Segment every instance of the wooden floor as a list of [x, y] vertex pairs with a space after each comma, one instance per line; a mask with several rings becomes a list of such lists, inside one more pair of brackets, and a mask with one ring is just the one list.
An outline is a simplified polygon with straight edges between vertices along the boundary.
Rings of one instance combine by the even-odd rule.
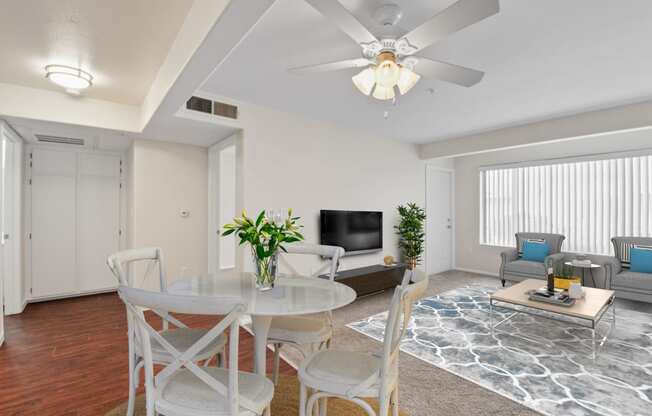
[[[0, 416], [16, 415], [85, 415], [102, 416], [106, 412], [127, 399], [128, 369], [125, 307], [114, 293], [33, 304], [28, 305], [24, 313], [5, 318], [6, 341], [0, 349]], [[253, 359], [253, 337], [241, 329], [240, 338], [240, 370], [251, 371]], [[192, 327], [210, 327], [217, 319], [212, 317], [177, 315], [181, 320]], [[281, 373], [294, 374], [295, 370], [284, 362], [281, 368]], [[268, 354], [268, 368], [271, 369], [271, 354]]]

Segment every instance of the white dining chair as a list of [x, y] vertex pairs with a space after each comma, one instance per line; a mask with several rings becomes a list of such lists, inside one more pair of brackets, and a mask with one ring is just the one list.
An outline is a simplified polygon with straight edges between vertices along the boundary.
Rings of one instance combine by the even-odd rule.
[[[145, 363], [146, 415], [185, 416], [247, 416], [262, 415], [269, 407], [274, 394], [274, 384], [262, 375], [238, 371], [239, 318], [245, 309], [240, 298], [223, 298], [217, 303], [214, 298], [205, 298], [148, 291], [121, 285], [117, 291], [127, 308], [129, 317], [142, 343]], [[144, 308], [178, 313], [223, 316], [219, 322], [185, 350], [178, 349], [146, 321], [143, 312]], [[216, 367], [201, 367], [196, 364], [202, 352], [217, 339], [224, 336], [229, 329], [229, 359], [228, 368]], [[155, 374], [154, 367], [156, 350], [154, 345], [161, 345], [173, 359]]]
[[[382, 352], [378, 354], [327, 349], [316, 352], [306, 358], [301, 365], [298, 372], [300, 383], [300, 416], [312, 415], [316, 403], [321, 399], [323, 404], [320, 405], [321, 415], [326, 416], [326, 404], [323, 399], [334, 397], [354, 402], [365, 410], [369, 416], [376, 416], [374, 409], [362, 398], [376, 398], [379, 403], [379, 416], [387, 416], [391, 405], [394, 416], [398, 416], [399, 345], [409, 325], [413, 303], [425, 293], [429, 281], [422, 272], [414, 272], [412, 279], [414, 283], [396, 287], [392, 300], [386, 325]], [[308, 389], [312, 390], [308, 396]]]
[[[107, 257], [107, 265], [116, 277], [120, 285], [131, 287], [140, 282], [134, 282], [132, 274], [128, 272], [127, 268], [134, 265], [138, 262], [148, 262], [147, 271], [143, 274], [147, 276], [151, 270], [152, 265], [158, 268], [160, 292], [166, 292], [166, 280], [164, 270], [162, 252], [160, 248], [153, 247], [128, 250], [115, 253]], [[162, 320], [162, 330], [159, 334], [178, 351], [185, 351], [209, 332], [205, 329], [190, 329], [182, 322], [170, 315], [168, 310], [153, 310]], [[140, 381], [140, 369], [145, 365], [142, 341], [136, 335], [134, 325], [128, 325], [129, 371], [129, 394], [127, 416], [133, 416], [136, 394]], [[198, 361], [203, 361], [206, 366], [213, 357], [217, 357], [218, 366], [224, 362], [224, 351], [227, 340], [227, 336], [218, 336], [196, 355]], [[159, 342], [153, 340], [153, 360], [158, 364], [168, 364], [174, 361], [175, 357], [168, 352]], [[177, 328], [170, 330], [170, 324]]]
[[[268, 336], [268, 343], [274, 345], [273, 378], [274, 384], [278, 382], [280, 359], [280, 349], [285, 344], [291, 344], [297, 347], [300, 353], [305, 357], [306, 353], [303, 348], [309, 348], [309, 352], [319, 349], [330, 344], [333, 332], [332, 315], [330, 311], [322, 314], [306, 316], [289, 316], [273, 318]], [[329, 280], [334, 281], [339, 264], [340, 257], [344, 255], [344, 249], [336, 246], [297, 243], [286, 246], [287, 254], [309, 255], [316, 256], [329, 261], [328, 265], [308, 277], [315, 278], [323, 271], [328, 270]], [[300, 274], [288, 262], [287, 266], [296, 274]]]

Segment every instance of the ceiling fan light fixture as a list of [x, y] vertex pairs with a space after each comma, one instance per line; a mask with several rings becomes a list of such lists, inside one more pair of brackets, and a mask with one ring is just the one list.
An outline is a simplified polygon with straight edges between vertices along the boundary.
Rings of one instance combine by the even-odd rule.
[[368, 96], [371, 92], [376, 82], [374, 67], [369, 66], [356, 75], [352, 77], [352, 82], [358, 89], [363, 94]]
[[92, 85], [93, 77], [91, 74], [81, 69], [63, 65], [47, 65], [45, 67], [46, 77], [52, 82], [68, 90], [78, 90], [87, 88]]
[[395, 96], [394, 88], [392, 87], [389, 88], [381, 86], [382, 85], [377, 84], [373, 92], [373, 97], [379, 100], [390, 100], [394, 98]]
[[383, 52], [378, 57], [379, 64], [376, 68], [375, 73], [376, 83], [383, 87], [388, 88], [395, 86], [399, 78], [400, 72], [400, 68], [396, 63], [394, 54], [390, 52]]
[[400, 69], [399, 80], [398, 78], [397, 84], [400, 94], [404, 95], [415, 86], [421, 77], [416, 73], [410, 69], [403, 66]]

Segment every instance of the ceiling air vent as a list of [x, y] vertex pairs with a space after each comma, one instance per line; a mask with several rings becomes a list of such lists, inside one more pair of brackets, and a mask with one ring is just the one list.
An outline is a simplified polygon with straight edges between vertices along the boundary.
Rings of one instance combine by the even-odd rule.
[[37, 134], [35, 136], [39, 142], [46, 143], [51, 143], [62, 144], [84, 146], [84, 139], [73, 138], [53, 136]]
[[237, 119], [238, 115], [238, 107], [230, 104], [214, 101], [199, 97], [193, 96], [187, 101], [186, 106], [187, 109], [191, 110], [233, 119]]
[[216, 115], [233, 119], [237, 119], [238, 114], [238, 110], [237, 106], [231, 105], [224, 103], [213, 101], [213, 113]]
[[186, 106], [187, 109], [202, 112], [209, 114], [212, 114], [212, 101], [204, 98], [193, 96], [187, 101]]

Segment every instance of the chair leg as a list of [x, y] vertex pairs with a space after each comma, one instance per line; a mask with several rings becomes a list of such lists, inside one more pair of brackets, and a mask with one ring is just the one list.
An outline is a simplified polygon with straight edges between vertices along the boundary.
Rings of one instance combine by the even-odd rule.
[[135, 372], [139, 370], [138, 368], [134, 368], [134, 364], [135, 358], [130, 353], [129, 366], [129, 391], [127, 411], [126, 416], [133, 416], [134, 414], [135, 402], [137, 386], [138, 381]]
[[311, 395], [308, 400], [306, 408], [307, 408], [307, 414], [317, 416], [319, 415], [319, 400], [317, 396], [314, 395], [318, 392], [314, 389]]
[[383, 393], [380, 398], [379, 403], [379, 416], [388, 416], [389, 412], [390, 397], [387, 393]]
[[506, 282], [503, 278], [501, 281], [502, 285], [502, 287], [505, 287]]
[[319, 415], [322, 416], [327, 416], [327, 404], [328, 398], [324, 397], [319, 402]]
[[146, 395], [146, 416], [157, 416], [157, 412], [155, 411], [154, 406], [153, 400], [154, 399], [150, 398], [150, 395]]
[[393, 391], [391, 395], [391, 401], [393, 412], [393, 416], [399, 416], [398, 396], [398, 385]]
[[306, 386], [302, 383], [301, 382], [300, 389], [300, 397], [299, 412], [299, 416], [306, 416], [306, 412], [307, 390]]
[[274, 343], [274, 352], [273, 371], [272, 378], [274, 385], [278, 384], [279, 371], [280, 365], [280, 349], [282, 345], [282, 344], [278, 343]]

